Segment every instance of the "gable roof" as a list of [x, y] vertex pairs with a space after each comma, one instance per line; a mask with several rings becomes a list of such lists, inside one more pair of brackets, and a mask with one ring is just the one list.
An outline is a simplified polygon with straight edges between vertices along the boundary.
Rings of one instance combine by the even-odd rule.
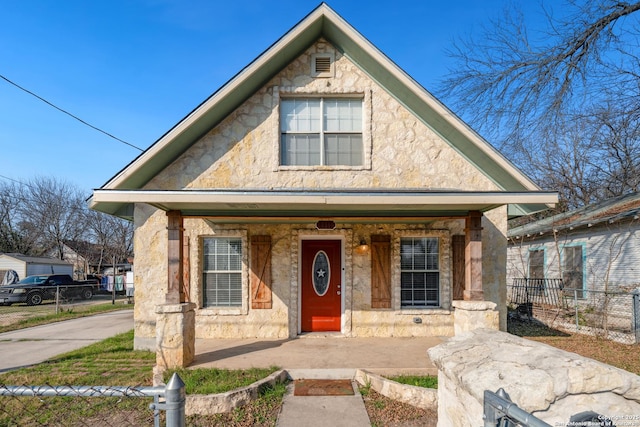
[[635, 192], [602, 201], [580, 208], [527, 224], [513, 228], [508, 231], [508, 237], [517, 238], [521, 236], [541, 236], [552, 232], [567, 231], [589, 228], [616, 223], [622, 221], [630, 221], [637, 220], [640, 216], [640, 192]]
[[531, 201], [524, 197], [515, 198], [509, 203], [511, 215], [523, 215], [546, 209], [549, 203], [558, 202], [555, 193], [543, 192], [527, 177], [503, 156], [388, 58], [326, 4], [322, 3], [251, 63], [242, 70], [99, 189], [95, 191], [89, 202], [91, 208], [120, 216], [128, 216], [127, 209], [135, 192], [129, 192], [127, 201], [105, 201], [101, 198], [110, 190], [139, 190], [157, 174], [170, 164], [211, 129], [219, 123], [317, 40], [323, 38], [359, 67], [373, 80], [452, 146], [459, 153], [481, 171], [502, 190], [521, 194], [538, 191], [538, 196], [545, 194], [544, 201]]

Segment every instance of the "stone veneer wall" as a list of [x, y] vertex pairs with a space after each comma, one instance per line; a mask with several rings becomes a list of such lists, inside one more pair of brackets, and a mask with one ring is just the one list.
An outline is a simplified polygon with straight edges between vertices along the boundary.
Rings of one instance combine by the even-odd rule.
[[585, 411], [593, 411], [618, 421], [635, 420], [640, 412], [640, 376], [557, 348], [502, 332], [486, 329], [478, 329], [454, 337], [439, 345], [428, 350], [429, 356], [438, 369], [438, 427], [462, 427], [483, 425], [483, 396], [485, 389], [495, 392], [502, 387], [518, 406], [551, 425], [568, 425], [570, 416]]
[[[337, 188], [408, 189], [453, 189], [486, 191], [499, 190], [496, 185], [347, 58], [338, 52], [327, 42], [320, 40], [305, 52], [147, 184], [144, 189], [168, 190], [189, 188], [194, 189], [333, 189]], [[328, 95], [352, 94], [363, 97], [365, 113], [363, 136], [365, 143], [365, 165], [358, 167], [279, 167], [279, 99], [290, 94]], [[278, 337], [293, 336], [297, 333], [296, 252], [297, 239], [291, 237], [295, 229], [313, 229], [313, 225], [217, 225], [203, 219], [186, 219], [185, 234], [190, 246], [191, 301], [199, 303], [199, 236], [225, 232], [236, 233], [245, 239], [254, 234], [272, 234], [274, 255], [274, 307], [270, 310], [250, 310], [246, 304], [240, 312], [229, 315], [209, 310], [196, 310], [196, 337], [233, 336], [258, 336]], [[352, 335], [452, 335], [451, 302], [443, 294], [444, 310], [416, 311], [370, 311], [369, 260], [350, 253], [355, 241], [372, 233], [395, 231], [394, 240], [406, 229], [436, 230], [443, 235], [464, 234], [463, 220], [444, 221], [428, 221], [423, 225], [388, 225], [376, 226], [345, 224], [333, 234], [345, 240], [346, 268], [352, 271], [353, 291], [344, 306], [343, 330]], [[154, 306], [164, 302], [166, 287], [166, 213], [144, 205], [136, 205], [134, 250], [136, 255], [135, 277], [136, 295], [135, 323], [137, 348], [151, 348], [154, 334]], [[506, 326], [504, 263], [506, 259], [506, 207], [487, 212], [483, 221], [483, 275], [485, 298], [499, 304], [501, 328]], [[310, 73], [311, 55], [317, 52], [333, 52], [335, 56], [335, 78], [311, 78]], [[450, 270], [449, 252], [441, 268]], [[414, 317], [422, 317], [423, 324], [413, 324]]]

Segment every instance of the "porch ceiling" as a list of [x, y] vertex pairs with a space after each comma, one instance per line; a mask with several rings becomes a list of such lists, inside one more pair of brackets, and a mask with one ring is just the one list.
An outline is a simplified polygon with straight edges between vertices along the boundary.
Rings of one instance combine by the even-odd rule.
[[548, 204], [557, 202], [557, 192], [486, 192], [438, 191], [351, 190], [299, 191], [248, 190], [244, 191], [218, 189], [214, 190], [186, 190], [172, 191], [150, 190], [95, 190], [89, 207], [126, 218], [131, 218], [133, 203], [146, 203], [164, 211], [177, 210], [186, 216], [233, 217], [384, 217], [424, 217], [465, 215], [470, 211], [485, 212], [500, 206], [515, 204], [528, 205], [542, 209]]

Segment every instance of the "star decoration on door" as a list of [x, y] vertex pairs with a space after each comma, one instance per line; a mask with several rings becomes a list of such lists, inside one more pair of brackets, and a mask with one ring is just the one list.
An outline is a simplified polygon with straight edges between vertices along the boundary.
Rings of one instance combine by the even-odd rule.
[[320, 269], [316, 271], [317, 275], [318, 278], [322, 278], [325, 277], [326, 271], [322, 269]]

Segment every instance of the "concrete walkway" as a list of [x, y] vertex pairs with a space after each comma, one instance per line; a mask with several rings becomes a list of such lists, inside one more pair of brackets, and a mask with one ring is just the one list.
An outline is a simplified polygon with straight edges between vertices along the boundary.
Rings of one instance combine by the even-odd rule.
[[11, 370], [40, 363], [57, 355], [77, 349], [133, 329], [133, 310], [122, 310], [28, 328], [0, 334], [0, 344], [2, 357], [0, 357], [0, 372]]
[[389, 375], [410, 374], [423, 375], [430, 374], [435, 375], [437, 370], [428, 357], [426, 350], [441, 343], [444, 338], [430, 337], [398, 338], [348, 338], [338, 334], [311, 334], [292, 339], [196, 339], [196, 357], [190, 367], [211, 367], [229, 369], [236, 369], [277, 366], [290, 372], [298, 370], [343, 370], [354, 373], [356, 369], [364, 369], [378, 374]]
[[367, 427], [371, 425], [362, 397], [357, 391], [353, 396], [294, 396], [292, 391], [294, 387], [290, 386], [287, 394], [284, 398], [282, 408], [275, 427]]
[[[446, 338], [348, 338], [338, 334], [311, 334], [292, 339], [273, 340], [257, 339], [226, 339], [196, 340], [196, 361], [189, 367], [236, 369], [277, 366], [287, 370], [292, 379], [312, 378], [321, 379], [353, 379], [358, 368], [382, 375], [437, 375], [437, 370], [428, 357], [427, 350], [431, 347], [439, 344]], [[371, 425], [361, 395], [355, 390], [354, 396], [293, 396], [293, 384], [289, 385], [277, 423], [277, 427], [363, 427]]]

